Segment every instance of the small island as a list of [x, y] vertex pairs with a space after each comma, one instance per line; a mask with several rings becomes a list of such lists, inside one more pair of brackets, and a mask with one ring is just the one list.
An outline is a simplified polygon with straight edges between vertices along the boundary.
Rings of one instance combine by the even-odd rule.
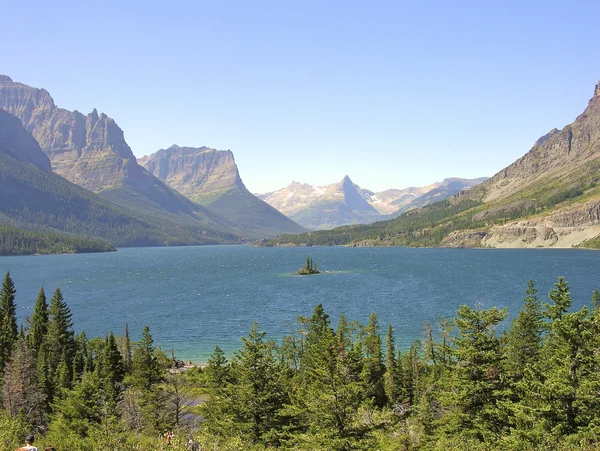
[[298, 270], [295, 274], [296, 275], [308, 275], [319, 274], [322, 272], [317, 269], [317, 265], [313, 263], [313, 261], [311, 257], [307, 257], [305, 266], [304, 266]]

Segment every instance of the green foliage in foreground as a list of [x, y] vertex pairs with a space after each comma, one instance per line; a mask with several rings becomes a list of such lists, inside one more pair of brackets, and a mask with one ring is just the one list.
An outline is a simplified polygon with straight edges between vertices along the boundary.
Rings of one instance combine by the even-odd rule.
[[[255, 324], [230, 362], [218, 346], [205, 367], [177, 373], [169, 359], [155, 346], [147, 326], [140, 341], [132, 345], [128, 336], [87, 339], [84, 333], [74, 336], [69, 310], [59, 289], [48, 304], [41, 289], [28, 330], [16, 335], [13, 325], [15, 290], [7, 273], [3, 287], [0, 316], [11, 332], [0, 344], [0, 355], [8, 355], [2, 377], [0, 421], [0, 451], [16, 449], [26, 434], [35, 431], [37, 447], [53, 445], [57, 450], [142, 450], [185, 449], [190, 436], [204, 449], [227, 450], [482, 450], [596, 450], [600, 445], [600, 294], [595, 290], [590, 305], [571, 312], [572, 301], [567, 283], [560, 277], [543, 304], [532, 281], [528, 285], [522, 309], [512, 322], [499, 332], [508, 312], [504, 309], [461, 306], [453, 319], [439, 318], [437, 326], [426, 325], [422, 340], [417, 340], [409, 349], [397, 352], [391, 325], [382, 339], [378, 317], [373, 313], [365, 326], [342, 315], [334, 328], [322, 305], [317, 305], [311, 317], [299, 317], [296, 327], [277, 345]], [[168, 430], [176, 432], [170, 444], [164, 435]]]

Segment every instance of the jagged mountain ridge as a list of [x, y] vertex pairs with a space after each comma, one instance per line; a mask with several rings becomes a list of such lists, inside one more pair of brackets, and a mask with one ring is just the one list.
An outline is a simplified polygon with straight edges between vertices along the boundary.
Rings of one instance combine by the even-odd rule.
[[263, 200], [306, 227], [314, 229], [328, 229], [343, 225], [370, 223], [391, 218], [411, 209], [418, 208], [434, 201], [442, 200], [455, 193], [471, 187], [485, 179], [464, 179], [452, 178], [423, 187], [411, 187], [400, 190], [392, 189], [377, 193], [360, 187], [352, 182], [346, 175], [339, 183], [323, 186], [313, 186], [295, 182], [280, 190], [264, 194], [258, 195]]
[[385, 245], [460, 247], [571, 247], [576, 246], [600, 248], [600, 81], [584, 112], [562, 130], [554, 129], [537, 140], [532, 148], [522, 157], [481, 184], [438, 203], [406, 213], [393, 220], [362, 226], [342, 228], [331, 231], [288, 237], [273, 242], [272, 244], [293, 243], [320, 244]]
[[50, 161], [31, 134], [25, 130], [19, 119], [0, 108], [0, 223], [23, 230], [27, 230], [50, 234], [54, 239], [57, 233], [73, 235], [82, 235], [88, 238], [105, 240], [117, 246], [148, 246], [186, 244], [203, 244], [236, 241], [237, 237], [215, 236], [198, 234], [194, 229], [181, 228], [176, 232], [171, 229], [170, 224], [160, 224], [147, 221], [135, 214], [105, 200], [88, 190], [72, 183], [50, 170]]
[[103, 114], [98, 115], [96, 110], [86, 116], [76, 111], [70, 111], [57, 107], [49, 93], [45, 90], [14, 82], [4, 74], [0, 78], [0, 107], [19, 118], [27, 130], [31, 133], [50, 160], [53, 171], [72, 182], [96, 193], [108, 200], [128, 209], [134, 210], [141, 215], [171, 224], [173, 230], [182, 227], [196, 227], [199, 238], [203, 233], [230, 234], [242, 233], [227, 220], [205, 209], [172, 190], [138, 164], [120, 129], [114, 120]]
[[230, 150], [218, 150], [206, 147], [194, 148], [174, 145], [167, 149], [162, 149], [151, 155], [138, 159], [139, 163], [159, 179], [191, 200], [207, 208], [208, 210], [227, 218], [253, 237], [273, 237], [283, 233], [302, 233], [305, 229], [248, 191], [241, 178], [233, 154]]

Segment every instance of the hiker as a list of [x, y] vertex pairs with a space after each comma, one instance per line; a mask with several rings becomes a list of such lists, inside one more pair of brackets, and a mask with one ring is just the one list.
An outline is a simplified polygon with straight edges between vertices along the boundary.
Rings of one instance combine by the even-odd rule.
[[33, 446], [34, 441], [34, 437], [33, 435], [29, 435], [25, 437], [25, 446], [22, 447], [17, 449], [16, 451], [38, 451], [38, 447]]
[[186, 444], [185, 447], [186, 450], [195, 451], [200, 451], [200, 445], [195, 441], [194, 440], [192, 436], [190, 435]]

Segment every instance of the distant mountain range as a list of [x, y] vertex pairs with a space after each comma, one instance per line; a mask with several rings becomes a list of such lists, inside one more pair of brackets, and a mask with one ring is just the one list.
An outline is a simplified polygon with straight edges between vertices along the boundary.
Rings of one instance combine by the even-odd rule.
[[151, 155], [142, 158], [137, 161], [152, 174], [172, 188], [208, 210], [229, 220], [247, 233], [257, 237], [273, 237], [282, 233], [298, 233], [306, 231], [305, 229], [278, 211], [249, 192], [243, 183], [231, 151], [217, 150], [206, 147], [196, 148], [173, 146], [167, 149], [162, 149]]
[[314, 232], [310, 234], [282, 237], [267, 244], [309, 244], [386, 245], [462, 247], [571, 247], [576, 246], [600, 248], [600, 86], [599, 82], [585, 111], [571, 124], [560, 130], [554, 129], [536, 141], [532, 149], [521, 158], [499, 172], [490, 179], [468, 190], [454, 195], [447, 199], [401, 215], [395, 219], [367, 225], [344, 227], [329, 231]]
[[346, 175], [339, 183], [323, 186], [313, 186], [295, 182], [280, 190], [257, 196], [298, 223], [310, 229], [330, 229], [341, 225], [364, 224], [396, 217], [404, 212], [436, 202], [483, 182], [487, 178], [471, 179], [452, 178], [423, 187], [411, 187], [403, 189], [392, 189], [376, 193], [360, 187], [352, 182]]

